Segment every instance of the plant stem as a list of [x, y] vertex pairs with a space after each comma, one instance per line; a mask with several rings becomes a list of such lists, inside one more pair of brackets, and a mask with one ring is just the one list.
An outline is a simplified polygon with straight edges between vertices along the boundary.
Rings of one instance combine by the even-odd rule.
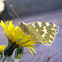
[[9, 56], [4, 56], [2, 60], [2, 62], [6, 61], [4, 60]]

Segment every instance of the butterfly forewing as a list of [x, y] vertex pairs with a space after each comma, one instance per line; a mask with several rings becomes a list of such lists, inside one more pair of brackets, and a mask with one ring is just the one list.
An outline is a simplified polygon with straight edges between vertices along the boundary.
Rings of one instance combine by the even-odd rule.
[[25, 29], [28, 29], [23, 32], [27, 32], [25, 31], [29, 32], [27, 34], [31, 35], [31, 39], [34, 41], [42, 43], [47, 45], [51, 45], [55, 37], [58, 32], [58, 28], [59, 29], [57, 25], [52, 23], [44, 22], [32, 22], [30, 23], [25, 25], [24, 23], [25, 27], [26, 25]]

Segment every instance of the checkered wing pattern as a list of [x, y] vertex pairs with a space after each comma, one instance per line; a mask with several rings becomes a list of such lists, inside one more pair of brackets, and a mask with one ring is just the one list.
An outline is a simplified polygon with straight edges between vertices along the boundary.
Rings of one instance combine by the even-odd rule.
[[[32, 22], [28, 24], [24, 23], [23, 23], [22, 27], [19, 22], [19, 26], [21, 26], [23, 31], [27, 34], [31, 35], [31, 39], [34, 41], [47, 45], [51, 45], [58, 32], [59, 28], [56, 24], [52, 23], [44, 22]], [[24, 29], [23, 30], [23, 28], [24, 28]]]

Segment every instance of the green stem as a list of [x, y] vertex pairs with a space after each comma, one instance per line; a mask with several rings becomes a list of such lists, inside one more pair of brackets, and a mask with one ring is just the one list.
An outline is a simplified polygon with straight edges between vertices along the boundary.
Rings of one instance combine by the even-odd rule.
[[4, 54], [5, 56], [9, 56], [10, 57], [11, 56], [13, 52], [16, 47], [15, 45], [14, 47], [10, 41], [8, 45], [4, 50]]
[[3, 57], [3, 54], [1, 52], [0, 57], [0, 61]]
[[13, 46], [15, 45], [13, 44], [9, 41], [8, 45], [4, 50], [4, 57], [2, 61], [3, 62], [4, 62], [4, 61], [6, 58], [11, 56], [13, 52], [16, 47], [17, 46]]
[[9, 56], [4, 56], [2, 60], [2, 62], [6, 61], [4, 60]]

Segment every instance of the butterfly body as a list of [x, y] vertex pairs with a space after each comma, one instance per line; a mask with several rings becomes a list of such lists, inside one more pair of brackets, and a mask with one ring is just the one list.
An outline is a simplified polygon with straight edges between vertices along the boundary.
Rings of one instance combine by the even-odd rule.
[[31, 35], [31, 39], [36, 42], [39, 42], [46, 45], [51, 45], [55, 37], [58, 32], [58, 28], [59, 29], [57, 25], [52, 23], [44, 22], [32, 22], [28, 24], [24, 23], [25, 22], [20, 22], [19, 25], [24, 32], [25, 34], [30, 35]]

